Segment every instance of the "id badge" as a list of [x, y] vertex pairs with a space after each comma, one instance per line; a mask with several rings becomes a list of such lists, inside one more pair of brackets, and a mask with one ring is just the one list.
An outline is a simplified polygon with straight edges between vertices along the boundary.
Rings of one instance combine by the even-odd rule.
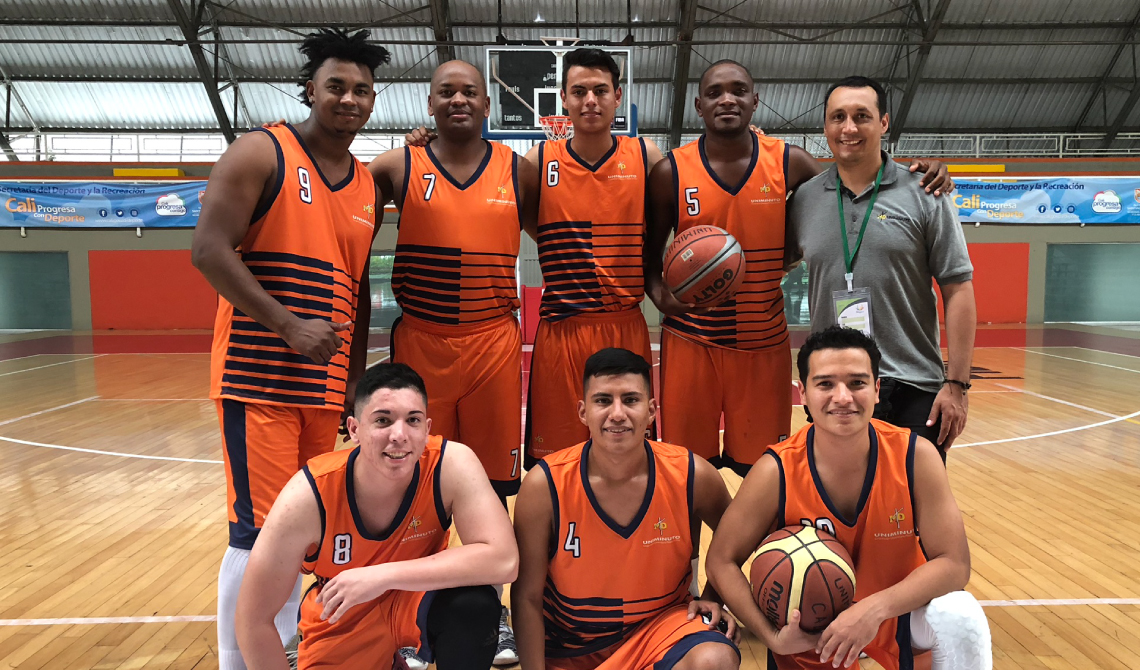
[[873, 336], [871, 313], [871, 296], [868, 288], [856, 288], [850, 291], [845, 290], [835, 291], [832, 294], [835, 318], [838, 325], [858, 330], [869, 336]]

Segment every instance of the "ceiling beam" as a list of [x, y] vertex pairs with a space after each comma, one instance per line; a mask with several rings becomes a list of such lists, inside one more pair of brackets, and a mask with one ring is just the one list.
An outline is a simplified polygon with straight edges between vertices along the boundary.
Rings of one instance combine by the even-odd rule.
[[212, 73], [199, 39], [199, 26], [192, 23], [181, 0], [168, 0], [169, 5], [190, 50], [193, 61], [201, 82], [205, 89], [219, 126], [221, 132], [228, 142], [232, 143], [236, 138], [231, 122], [227, 114], [219, 93], [217, 83]]
[[[1120, 44], [1115, 51], [1097, 85], [1087, 102], [1076, 123], [1073, 127], [1073, 131], [1079, 131], [1090, 113], [1099, 95], [1105, 92], [1110, 76], [1126, 49], [1126, 44]], [[1131, 37], [1140, 25], [1140, 8], [1121, 36], [1125, 39]]]
[[1106, 136], [1104, 140], [1104, 147], [1107, 148], [1121, 131], [1126, 121], [1140, 101], [1140, 79], [1138, 79], [1121, 109], [1119, 111], [1116, 117], [1106, 132]]
[[20, 161], [19, 157], [14, 150], [7, 136], [2, 132], [0, 132], [0, 147], [6, 156], [8, 161], [13, 162], [18, 162]]
[[431, 22], [435, 40], [441, 43], [437, 48], [440, 64], [454, 59], [454, 53], [450, 43], [452, 35], [449, 6], [449, 0], [430, 0], [430, 6]]
[[925, 66], [935, 39], [941, 27], [942, 22], [951, 0], [940, 0], [932, 15], [926, 21], [919, 20], [925, 27], [921, 43], [914, 61], [911, 65], [908, 78], [903, 97], [897, 110], [891, 119], [891, 128], [888, 142], [893, 145], [900, 136], [904, 127], [920, 83]]
[[688, 85], [692, 48], [691, 43], [696, 23], [697, 0], [680, 0], [678, 21], [676, 25], [677, 33], [676, 59], [673, 80], [673, 100], [670, 118], [670, 148], [676, 148], [679, 144], [684, 118], [685, 107], [688, 101]]

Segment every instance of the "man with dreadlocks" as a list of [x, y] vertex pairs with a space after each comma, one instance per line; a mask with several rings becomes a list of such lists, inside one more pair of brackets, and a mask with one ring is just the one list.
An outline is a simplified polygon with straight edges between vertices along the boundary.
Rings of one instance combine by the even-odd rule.
[[[237, 600], [251, 550], [273, 502], [286, 483], [310, 458], [333, 450], [343, 413], [352, 408], [355, 386], [365, 367], [369, 317], [368, 258], [376, 227], [376, 190], [370, 171], [349, 153], [350, 145], [375, 106], [374, 70], [390, 59], [387, 49], [367, 43], [368, 32], [321, 31], [305, 38], [300, 51], [308, 59], [301, 71], [302, 101], [312, 111], [303, 123], [252, 131], [236, 141], [213, 167], [192, 247], [192, 262], [220, 294], [211, 359], [211, 396], [216, 402], [222, 435], [228, 497], [229, 545], [221, 563], [218, 591], [219, 662], [221, 670], [244, 669], [233, 625]], [[284, 644], [296, 633], [301, 582], [299, 574], [293, 593], [274, 621]]]

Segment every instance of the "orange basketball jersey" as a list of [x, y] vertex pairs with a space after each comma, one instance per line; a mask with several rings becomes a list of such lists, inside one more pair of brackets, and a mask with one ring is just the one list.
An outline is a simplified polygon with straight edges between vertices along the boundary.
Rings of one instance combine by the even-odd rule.
[[613, 148], [594, 165], [588, 164], [572, 150], [569, 140], [543, 142], [539, 149], [541, 180], [539, 205], [538, 252], [545, 286], [540, 311], [542, 318], [557, 320], [582, 312], [621, 311], [637, 308], [643, 297], [642, 251], [645, 231], [646, 147], [643, 139], [615, 135]]
[[646, 441], [645, 448], [649, 458], [648, 483], [643, 504], [628, 526], [619, 525], [602, 510], [590, 488], [586, 468], [591, 441], [562, 450], [538, 462], [548, 478], [558, 536], [553, 543], [544, 595], [544, 612], [547, 658], [566, 658], [595, 653], [621, 640], [643, 622], [689, 599], [693, 550], [693, 514], [694, 456], [686, 449], [665, 443]]
[[746, 263], [744, 283], [734, 298], [701, 315], [667, 316], [661, 325], [676, 334], [703, 344], [742, 350], [758, 350], [782, 344], [788, 339], [781, 286], [785, 237], [785, 211], [788, 149], [783, 140], [753, 135], [753, 152], [751, 162], [741, 182], [735, 185], [726, 184], [713, 172], [706, 154], [704, 136], [671, 152], [669, 156], [673, 169], [677, 211], [675, 233], [700, 225], [712, 225], [726, 230], [738, 240], [745, 254]]
[[[851, 555], [855, 565], [857, 601], [896, 584], [925, 562], [926, 558], [915, 526], [912, 487], [913, 462], [916, 436], [908, 430], [873, 419], [869, 428], [871, 447], [868, 469], [855, 518], [846, 519], [835, 508], [822, 487], [815, 468], [814, 427], [810, 424], [767, 452], [776, 458], [781, 471], [781, 508], [776, 527], [798, 524], [812, 525], [836, 536]], [[887, 670], [900, 670], [900, 654], [904, 656], [901, 667], [912, 667], [909, 615], [883, 622], [875, 639], [863, 650]], [[820, 664], [818, 655], [808, 654], [793, 656], [769, 657], [769, 668], [822, 670], [831, 664]]]
[[[375, 536], [364, 527], [356, 502], [353, 484], [354, 466], [361, 448], [336, 451], [311, 459], [303, 470], [317, 498], [322, 520], [322, 534], [319, 546], [311, 547], [303, 562], [302, 571], [316, 576], [315, 586], [307, 591], [301, 605], [302, 655], [316, 659], [327, 665], [346, 665], [359, 654], [371, 654], [375, 636], [389, 629], [389, 622], [377, 621], [378, 608], [376, 602], [355, 606], [334, 624], [320, 618], [323, 607], [315, 601], [323, 585], [344, 570], [428, 556], [444, 550], [448, 544], [450, 522], [439, 493], [441, 465], [447, 441], [433, 435], [418, 462], [400, 508], [388, 529]], [[374, 667], [376, 659], [372, 657], [362, 667]]]
[[515, 269], [520, 246], [521, 214], [518, 201], [517, 155], [506, 145], [487, 141], [486, 156], [466, 183], [459, 183], [441, 164], [430, 147], [406, 147], [404, 192], [392, 277], [392, 290], [405, 315], [440, 324], [457, 325], [485, 321], [510, 313], [519, 307]]
[[[328, 182], [292, 125], [254, 130], [272, 136], [277, 153], [277, 178], [270, 199], [253, 214], [253, 222], [239, 247], [241, 259], [266, 292], [300, 318], [344, 322], [355, 322], [359, 280], [367, 265], [376, 222], [374, 180], [365, 166], [353, 157], [347, 177], [335, 185]], [[284, 340], [219, 296], [211, 360], [211, 398], [231, 398], [246, 402], [311, 407], [343, 408], [352, 330], [339, 332], [343, 345], [327, 365], [318, 364], [290, 348]]]

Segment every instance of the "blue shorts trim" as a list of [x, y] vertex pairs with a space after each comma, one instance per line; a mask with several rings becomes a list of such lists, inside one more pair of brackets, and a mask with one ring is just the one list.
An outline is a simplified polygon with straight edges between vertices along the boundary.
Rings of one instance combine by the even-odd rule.
[[740, 659], [740, 652], [736, 644], [722, 633], [715, 631], [703, 631], [687, 635], [677, 642], [664, 657], [653, 665], [653, 670], [670, 670], [690, 651], [695, 647], [704, 643], [722, 643], [731, 647]]

